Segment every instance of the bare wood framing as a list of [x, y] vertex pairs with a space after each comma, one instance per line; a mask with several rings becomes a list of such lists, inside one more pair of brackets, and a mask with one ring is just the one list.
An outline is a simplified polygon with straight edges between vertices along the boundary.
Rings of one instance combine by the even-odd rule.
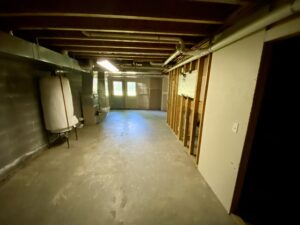
[[178, 124], [179, 122], [178, 131], [178, 139], [181, 140], [182, 140], [183, 130], [183, 123], [184, 107], [184, 100], [183, 96], [180, 96], [180, 102], [179, 115]]
[[200, 125], [199, 129], [197, 145], [196, 156], [196, 164], [198, 164], [199, 163], [200, 151], [201, 144], [202, 138], [203, 124], [205, 113], [206, 102], [208, 86], [209, 84], [210, 68], [211, 66], [212, 54], [210, 54], [205, 57], [206, 58], [206, 62], [204, 65], [206, 68], [207, 66], [206, 73], [207, 79], [205, 89], [204, 95], [204, 99], [202, 107], [202, 115], [200, 115]]
[[171, 86], [170, 88], [171, 84], [171, 72], [169, 72], [168, 77], [169, 77], [168, 88], [168, 96], [167, 105], [168, 103], [167, 110], [167, 122], [169, 126], [170, 124], [170, 120], [171, 104]]
[[188, 130], [189, 126], [189, 120], [190, 106], [191, 100], [188, 98], [186, 98], [185, 105], [185, 114], [184, 127], [183, 142], [184, 146], [187, 146], [188, 144], [188, 136], [189, 128]]
[[190, 132], [190, 136], [189, 153], [192, 154], [193, 154], [195, 138], [195, 134], [197, 121], [197, 117], [199, 104], [199, 99], [201, 91], [201, 88], [203, 73], [204, 60], [205, 59], [201, 58], [199, 59], [198, 59], [196, 67], [198, 71], [197, 81], [196, 86], [196, 91], [193, 104], [193, 108], [191, 114], [192, 114]]
[[190, 23], [203, 24], [222, 24], [223, 22], [219, 20], [207, 20], [195, 19], [177, 18], [155, 17], [138, 16], [124, 15], [103, 14], [81, 13], [76, 13], [56, 12], [21, 12], [17, 13], [0, 13], [0, 17], [72, 17], [93, 18], [115, 19], [134, 20], [159, 21], [166, 22]]
[[178, 125], [179, 109], [179, 102], [180, 104], [179, 100], [178, 89], [179, 75], [179, 71], [177, 68], [176, 73], [176, 79], [175, 94], [175, 119], [174, 123], [175, 129], [174, 131], [177, 136], [178, 133]]

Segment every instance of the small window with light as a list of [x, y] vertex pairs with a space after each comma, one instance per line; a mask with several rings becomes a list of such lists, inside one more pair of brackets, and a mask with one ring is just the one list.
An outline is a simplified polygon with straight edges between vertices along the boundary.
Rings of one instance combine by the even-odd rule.
[[113, 95], [116, 96], [123, 96], [123, 91], [122, 82], [120, 81], [113, 81]]
[[127, 96], [136, 96], [136, 82], [127, 82]]

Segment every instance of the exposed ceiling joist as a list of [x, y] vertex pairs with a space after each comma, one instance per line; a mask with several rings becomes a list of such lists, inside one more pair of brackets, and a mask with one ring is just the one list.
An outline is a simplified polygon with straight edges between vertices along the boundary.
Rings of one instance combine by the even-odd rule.
[[72, 55], [77, 56], [79, 56], [87, 58], [91, 57], [96, 58], [119, 58], [123, 60], [126, 59], [137, 59], [142, 60], [146, 59], [151, 60], [149, 59], [158, 60], [163, 60], [167, 58], [166, 56], [161, 56], [157, 55], [153, 56], [153, 55], [148, 56], [144, 56], [142, 57], [138, 55], [121, 55], [113, 54], [115, 55], [108, 54], [104, 54], [86, 53], [72, 53]]
[[169, 51], [173, 51], [174, 49], [175, 48], [167, 47], [147, 47], [141, 46], [143, 47], [133, 46], [125, 46], [107, 45], [83, 45], [65, 44], [48, 44], [51, 46], [64, 47], [65, 49], [72, 48], [90, 48], [107, 49], [128, 49], [133, 50], [137, 49], [142, 50], [152, 50]]
[[26, 31], [41, 31], [45, 30], [56, 31], [79, 31], [90, 32], [115, 33], [134, 34], [159, 35], [178, 36], [185, 36], [198, 37], [207, 36], [207, 34], [195, 33], [187, 33], [171, 32], [151, 31], [130, 30], [119, 30], [99, 29], [93, 29], [77, 28], [63, 27], [65, 28], [53, 27], [18, 27], [17, 30], [21, 31], [25, 30]]
[[246, 5], [251, 4], [251, 1], [247, 0], [188, 0], [191, 2], [199, 2], [214, 3], [226, 4], [235, 5]]
[[197, 19], [173, 18], [157, 17], [138, 16], [124, 15], [117, 15], [103, 14], [81, 13], [72, 13], [50, 12], [52, 13], [44, 12], [20, 12], [18, 13], [0, 13], [0, 17], [69, 17], [90, 18], [97, 18], [112, 19], [133, 20], [155, 21], [164, 22], [186, 23], [208, 24], [222, 24], [222, 21], [219, 20]]
[[[129, 42], [136, 43], [134, 42], [141, 43], [155, 43], [160, 44], [158, 43], [165, 44], [177, 44], [177, 42], [173, 41], [169, 41], [151, 40], [141, 40], [135, 39], [137, 40], [131, 39], [116, 39], [98, 38], [89, 38], [81, 37], [83, 38], [65, 37], [37, 37], [39, 41], [40, 40], [79, 40], [96, 41], [115, 42]], [[192, 45], [197, 43], [195, 42], [185, 42], [185, 44], [189, 44]]]
[[[16, 36], [59, 52], [68, 52], [70, 56], [83, 61], [87, 61], [102, 58], [118, 61], [120, 65], [134, 61], [152, 61], [162, 63], [166, 60], [178, 49], [196, 49], [198, 43], [202, 43], [228, 27], [245, 14], [253, 12], [258, 0], [162, 0], [158, 1], [122, 0], [89, 0], [88, 2], [80, 0], [74, 0], [70, 3], [64, 0], [29, 0], [25, 2], [18, 0], [8, 0], [0, 7], [0, 29]], [[178, 56], [175, 61], [182, 57]]]
[[114, 54], [119, 55], [125, 55], [123, 56], [130, 55], [136, 55], [141, 57], [149, 55], [156, 56], [162, 56], [166, 57], [170, 55], [169, 53], [155, 52], [131, 52], [123, 51], [125, 52], [119, 51], [105, 51], [87, 50], [82, 50], [70, 49], [67, 51], [74, 53], [96, 53], [105, 55], [109, 54], [114, 55]]

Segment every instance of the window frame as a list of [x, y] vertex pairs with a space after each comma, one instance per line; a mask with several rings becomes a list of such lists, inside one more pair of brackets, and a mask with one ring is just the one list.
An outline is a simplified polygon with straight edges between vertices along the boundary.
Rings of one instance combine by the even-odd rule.
[[[127, 81], [126, 84], [126, 89], [127, 87], [126, 93], [128, 97], [136, 97], [137, 95], [137, 83], [134, 81]], [[134, 91], [130, 88], [129, 89], [129, 84], [133, 84], [134, 85], [130, 87], [135, 87], [134, 88]]]
[[[117, 97], [121, 97], [124, 96], [123, 83], [122, 81], [113, 81], [113, 86], [112, 84], [113, 88], [113, 96]], [[116, 93], [115, 83], [116, 85], [118, 83], [119, 84], [120, 82], [121, 86], [120, 85], [121, 89], [120, 93]]]

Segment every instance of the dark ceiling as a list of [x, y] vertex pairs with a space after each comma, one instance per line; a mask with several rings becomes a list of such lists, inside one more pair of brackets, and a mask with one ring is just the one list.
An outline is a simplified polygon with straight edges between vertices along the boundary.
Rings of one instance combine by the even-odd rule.
[[70, 56], [82, 61], [96, 60], [98, 58], [109, 58], [119, 65], [133, 65], [137, 63], [162, 63], [175, 51], [178, 44], [177, 38], [181, 38], [185, 44], [186, 48], [191, 48], [200, 42], [206, 40], [213, 35], [231, 25], [239, 19], [253, 12], [259, 1], [243, 0], [162, 0], [158, 1], [100, 0], [75, 0], [71, 1], [61, 0], [44, 1], [30, 0], [26, 1], [10, 0], [1, 3], [0, 12], [0, 29], [6, 32], [12, 31], [14, 35], [59, 52], [67, 51]]

